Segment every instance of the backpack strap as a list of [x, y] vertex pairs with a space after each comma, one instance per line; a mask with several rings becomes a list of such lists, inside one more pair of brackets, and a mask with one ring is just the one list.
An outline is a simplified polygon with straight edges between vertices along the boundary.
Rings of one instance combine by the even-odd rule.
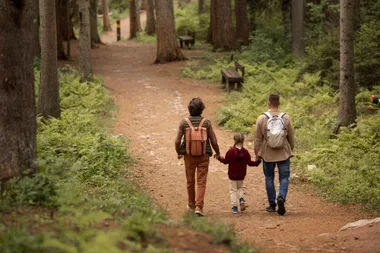
[[268, 112], [264, 112], [266, 113], [262, 113], [267, 116], [268, 119], [272, 117], [270, 113]]
[[198, 128], [203, 127], [203, 125], [206, 119], [204, 118], [203, 117], [199, 124]]
[[190, 120], [188, 119], [190, 118], [185, 118], [184, 120], [188, 123], [189, 127], [193, 129], [198, 130], [199, 127], [202, 127], [206, 119], [204, 118], [202, 118], [200, 122], [198, 127], [195, 129]]
[[286, 113], [282, 113], [278, 116], [281, 118], [283, 118]]
[[183, 119], [187, 122], [190, 128], [194, 128], [190, 120], [188, 119], [190, 118], [188, 118]]

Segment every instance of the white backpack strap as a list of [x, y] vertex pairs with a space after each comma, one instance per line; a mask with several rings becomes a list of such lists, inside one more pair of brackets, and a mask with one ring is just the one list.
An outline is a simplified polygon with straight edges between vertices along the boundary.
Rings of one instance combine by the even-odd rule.
[[262, 113], [268, 117], [269, 120], [271, 117], [272, 117], [270, 113], [268, 112], [264, 112], [266, 113]]

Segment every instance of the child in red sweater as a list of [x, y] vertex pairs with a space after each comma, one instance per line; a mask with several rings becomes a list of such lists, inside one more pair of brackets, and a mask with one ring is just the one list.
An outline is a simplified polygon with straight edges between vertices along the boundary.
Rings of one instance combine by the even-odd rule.
[[218, 160], [223, 163], [228, 165], [228, 174], [230, 181], [230, 194], [232, 205], [232, 213], [236, 214], [238, 211], [237, 201], [239, 200], [240, 206], [240, 210], [244, 211], [246, 208], [244, 197], [243, 186], [243, 181], [245, 177], [247, 169], [247, 165], [252, 166], [258, 166], [261, 162], [260, 160], [256, 161], [252, 161], [248, 150], [243, 147], [244, 141], [244, 135], [240, 133], [234, 134], [234, 146], [229, 149], [224, 157], [219, 156]]

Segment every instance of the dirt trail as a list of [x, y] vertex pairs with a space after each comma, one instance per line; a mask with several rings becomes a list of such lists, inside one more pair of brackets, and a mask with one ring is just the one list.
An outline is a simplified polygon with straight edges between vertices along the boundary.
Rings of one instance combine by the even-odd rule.
[[[209, 84], [181, 77], [180, 70], [187, 62], [172, 63], [161, 65], [154, 65], [156, 46], [137, 43], [133, 41], [114, 43], [116, 37], [115, 26], [113, 31], [104, 35], [102, 40], [108, 44], [93, 50], [93, 67], [95, 74], [102, 75], [115, 100], [119, 110], [114, 132], [129, 137], [130, 152], [139, 162], [135, 169], [150, 193], [160, 204], [167, 208], [173, 219], [179, 219], [183, 216], [187, 202], [185, 176], [183, 162], [177, 160], [174, 148], [174, 140], [179, 122], [187, 115], [187, 104], [190, 99], [199, 95], [207, 105], [203, 115], [214, 122], [215, 113], [223, 101], [223, 93], [218, 84]], [[369, 217], [353, 207], [345, 207], [337, 204], [327, 203], [314, 194], [297, 185], [291, 185], [287, 201], [287, 214], [281, 217], [274, 213], [264, 212], [267, 204], [262, 167], [249, 169], [245, 184], [245, 194], [249, 208], [243, 213], [232, 215], [229, 197], [227, 167], [211, 158], [204, 209], [209, 218], [235, 225], [236, 231], [240, 239], [264, 252], [374, 252], [380, 248], [379, 239], [365, 239], [369, 234], [356, 240], [351, 234], [337, 234], [338, 229], [347, 223]], [[214, 124], [222, 154], [231, 146], [233, 133], [219, 128]], [[184, 51], [189, 58], [202, 54], [201, 50]], [[128, 20], [123, 20], [122, 25], [123, 38], [128, 31]], [[252, 152], [252, 143], [247, 141], [246, 146]], [[380, 231], [377, 225], [377, 233]]]

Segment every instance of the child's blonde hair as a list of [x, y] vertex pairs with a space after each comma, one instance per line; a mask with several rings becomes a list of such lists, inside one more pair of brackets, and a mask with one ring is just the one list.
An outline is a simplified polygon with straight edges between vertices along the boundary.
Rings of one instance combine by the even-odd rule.
[[239, 143], [242, 147], [243, 146], [244, 140], [244, 135], [241, 133], [236, 133], [233, 138], [235, 143], [234, 142], [234, 146], [238, 145]]

